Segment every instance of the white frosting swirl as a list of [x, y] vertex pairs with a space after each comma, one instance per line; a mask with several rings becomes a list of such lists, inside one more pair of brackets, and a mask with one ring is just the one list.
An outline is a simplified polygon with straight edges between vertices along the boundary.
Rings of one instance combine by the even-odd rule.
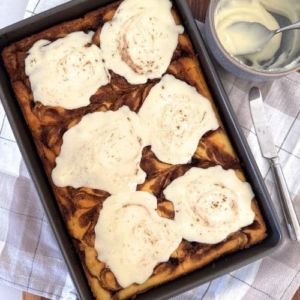
[[208, 131], [217, 129], [219, 125], [212, 107], [209, 100], [200, 95], [195, 88], [180, 80], [171, 75], [165, 75], [159, 83], [152, 88], [139, 112], [139, 115], [142, 121], [148, 127], [152, 149], [155, 154], [161, 161], [172, 164], [181, 164], [188, 163], [191, 159], [197, 148], [200, 139]]
[[91, 96], [96, 93], [100, 87], [109, 83], [110, 79], [103, 63], [103, 59], [101, 49], [95, 45], [90, 45], [94, 32], [92, 31], [87, 34], [83, 32], [75, 32], [68, 35], [53, 42], [46, 40], [40, 40], [35, 43], [30, 50], [25, 62], [26, 74], [29, 78], [33, 94], [34, 102], [40, 102], [47, 106], [52, 106], [62, 107], [68, 109], [75, 109], [89, 105]]
[[164, 194], [168, 200], [173, 201], [175, 212], [175, 221], [182, 232], [183, 238], [189, 241], [210, 244], [215, 244], [221, 242], [229, 235], [237, 231], [241, 228], [249, 225], [253, 223], [255, 215], [251, 208], [251, 203], [254, 195], [250, 186], [248, 183], [240, 181], [233, 170], [224, 170], [219, 165], [208, 169], [192, 168], [183, 176], [176, 179], [164, 190]]
[[100, 35], [101, 42], [101, 46], [107, 67], [116, 73], [126, 78], [129, 83], [134, 84], [146, 83], [148, 79], [160, 78], [167, 69], [170, 63], [178, 42], [178, 34], [183, 33], [183, 27], [177, 26], [171, 13], [172, 3], [168, 0], [153, 0], [149, 1], [135, 0], [125, 0], [119, 7], [113, 19], [105, 24]]
[[88, 187], [103, 190], [111, 193], [115, 193], [129, 190], [134, 191], [137, 185], [144, 182], [146, 175], [139, 166], [142, 154], [142, 150], [146, 143], [145, 133], [136, 114], [124, 106], [117, 111], [97, 112], [84, 116], [80, 123], [68, 130], [63, 137], [63, 144], [59, 155], [56, 160], [56, 166], [52, 173], [52, 178], [55, 184], [60, 187], [71, 186], [75, 188], [84, 187]]
[[95, 247], [98, 253], [98, 258], [103, 262], [107, 264], [116, 277], [119, 284], [124, 288], [134, 283], [141, 284], [145, 282], [151, 275], [156, 265], [159, 263], [168, 261], [170, 256], [180, 244], [182, 237], [175, 223], [171, 220], [159, 216], [156, 211], [157, 207], [157, 199], [151, 194], [144, 192], [136, 192], [134, 193], [124, 193], [112, 196], [105, 200], [103, 207], [100, 213], [99, 219], [95, 229], [96, 236]]

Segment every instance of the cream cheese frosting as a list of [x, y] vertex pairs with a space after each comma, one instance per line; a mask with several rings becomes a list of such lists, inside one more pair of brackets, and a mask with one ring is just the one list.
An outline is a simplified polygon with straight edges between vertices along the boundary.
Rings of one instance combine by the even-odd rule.
[[[299, 20], [300, 16], [300, 4], [298, 0], [288, 0], [284, 1], [280, 0], [220, 0], [215, 11], [214, 20], [215, 28], [219, 39], [221, 43], [228, 52], [249, 66], [258, 69], [265, 69], [271, 71], [281, 68], [291, 68], [299, 63], [299, 52], [300, 32], [296, 30], [293, 32], [287, 32], [283, 34], [277, 34], [261, 49], [256, 53], [247, 55], [243, 55], [249, 49], [248, 53], [253, 52], [253, 46], [260, 39], [261, 31], [251, 32], [247, 31], [247, 26], [239, 27], [231, 26], [238, 22], [255, 22], [261, 24], [270, 30], [274, 30]], [[283, 39], [287, 34], [291, 36], [287, 39]], [[282, 53], [277, 53], [280, 48]], [[235, 28], [240, 30], [236, 32]]]
[[34, 102], [41, 102], [44, 106], [61, 107], [68, 109], [74, 109], [86, 106], [90, 104], [90, 97], [97, 92], [98, 88], [110, 82], [109, 75], [103, 63], [102, 52], [100, 48], [91, 43], [94, 32], [88, 32], [90, 33], [78, 32], [71, 33], [53, 42], [46, 40], [40, 40], [35, 43], [29, 51], [25, 63], [25, 68], [26, 74], [29, 78], [33, 94]]
[[95, 242], [95, 247], [97, 251], [99, 260], [107, 264], [115, 276], [119, 284], [124, 288], [135, 283], [142, 284], [151, 276], [156, 265], [162, 262], [166, 262], [179, 245], [182, 239], [180, 232], [173, 221], [159, 216], [156, 211], [157, 207], [157, 198], [150, 194], [145, 192], [138, 192], [130, 193], [126, 192], [112, 196], [105, 200], [95, 230], [96, 237]]
[[[215, 15], [215, 25], [218, 36], [225, 49], [232, 55], [239, 55], [247, 52], [249, 48], [249, 53], [253, 51], [253, 44], [256, 44], [258, 39], [260, 39], [260, 32], [249, 34], [245, 26], [244, 30], [237, 32], [232, 25], [238, 22], [257, 22], [272, 30], [278, 29], [279, 25], [275, 18], [268, 12], [259, 0], [221, 0]], [[255, 54], [252, 54], [246, 57], [254, 63], [259, 65], [259, 62], [271, 59], [279, 49], [281, 41], [281, 34], [277, 35], [267, 44]]]
[[140, 168], [140, 163], [143, 147], [148, 144], [143, 127], [137, 115], [125, 106], [116, 111], [98, 112], [89, 114], [83, 117], [80, 123], [68, 130], [64, 135], [60, 154], [56, 159], [56, 166], [52, 173], [52, 177], [54, 184], [60, 187], [71, 186], [75, 188], [86, 187], [103, 190], [112, 194], [124, 191], [134, 191], [137, 185], [144, 182], [146, 175], [144, 171]]
[[183, 33], [183, 27], [176, 25], [171, 12], [172, 3], [168, 0], [153, 0], [149, 1], [139, 0], [124, 0], [119, 7], [112, 20], [106, 23], [103, 27], [100, 35], [101, 45], [106, 66], [115, 73], [125, 77], [128, 82], [132, 84], [139, 84], [146, 83], [148, 79], [160, 78], [166, 72], [178, 43], [178, 35]]
[[139, 112], [141, 120], [149, 130], [150, 142], [153, 151], [159, 160], [172, 164], [181, 164], [188, 163], [191, 159], [197, 148], [199, 141], [204, 134], [211, 130], [215, 130], [219, 127], [218, 120], [217, 120], [211, 104], [208, 99], [199, 94], [195, 88], [182, 81], [177, 79], [172, 75], [165, 75], [159, 83], [152, 88]]
[[251, 207], [251, 203], [254, 196], [253, 192], [249, 184], [240, 180], [233, 170], [225, 170], [219, 166], [206, 169], [195, 168], [190, 169], [186, 174], [176, 179], [163, 191], [166, 198], [173, 203], [175, 212], [175, 222], [178, 226], [182, 234], [183, 238], [189, 241], [210, 244], [215, 244], [221, 242], [231, 234], [253, 223], [255, 215]]

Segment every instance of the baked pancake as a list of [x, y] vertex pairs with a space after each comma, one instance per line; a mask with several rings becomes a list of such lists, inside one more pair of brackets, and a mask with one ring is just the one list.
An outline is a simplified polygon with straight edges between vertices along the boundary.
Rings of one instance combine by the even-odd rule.
[[[255, 214], [255, 219], [252, 225], [246, 227], [228, 236], [223, 242], [213, 245], [191, 242], [183, 240], [167, 262], [161, 263], [156, 266], [152, 275], [143, 284], [133, 284], [126, 288], [122, 288], [109, 268], [97, 259], [97, 253], [95, 247], [95, 229], [104, 201], [110, 196], [108, 192], [96, 189], [86, 188], [58, 187], [53, 183], [51, 175], [53, 170], [56, 166], [56, 159], [60, 153], [63, 141], [63, 135], [71, 128], [78, 124], [85, 115], [96, 112], [117, 111], [123, 106], [127, 106], [134, 112], [138, 113], [150, 91], [160, 80], [152, 79], [143, 84], [130, 84], [122, 77], [110, 71], [110, 83], [100, 87], [90, 99], [90, 104], [81, 108], [67, 109], [61, 107], [45, 106], [33, 100], [33, 94], [29, 79], [26, 75], [25, 68], [25, 62], [29, 50], [37, 40], [45, 39], [51, 41], [55, 41], [73, 32], [82, 31], [86, 32], [95, 31], [91, 42], [99, 47], [100, 43], [99, 35], [104, 24], [112, 19], [121, 2], [119, 1], [91, 12], [80, 18], [60, 24], [44, 31], [24, 39], [7, 47], [2, 54], [5, 65], [10, 77], [12, 86], [32, 135], [37, 149], [59, 205], [61, 213], [76, 248], [92, 291], [96, 299], [127, 299], [154, 287], [200, 268], [228, 253], [249, 247], [263, 240], [266, 236], [266, 227], [256, 199], [252, 199], [252, 209]], [[176, 179], [195, 167], [206, 168], [221, 166], [226, 170], [233, 169], [239, 178], [245, 182], [245, 178], [239, 160], [227, 136], [225, 129], [220, 125], [219, 129], [206, 133], [200, 140], [196, 151], [192, 159], [188, 164], [172, 165], [159, 161], [151, 150], [150, 146], [144, 148], [140, 165], [141, 169], [146, 173], [146, 181], [138, 186], [137, 190], [151, 193], [158, 198], [157, 212], [161, 217], [173, 219], [175, 214], [173, 204], [165, 198], [163, 191]], [[178, 44], [168, 68], [166, 72], [196, 88], [201, 95], [209, 99], [220, 124], [222, 124], [198, 62], [197, 58], [190, 40], [187, 34], [180, 34]], [[177, 24], [182, 23], [173, 8], [173, 15]]]

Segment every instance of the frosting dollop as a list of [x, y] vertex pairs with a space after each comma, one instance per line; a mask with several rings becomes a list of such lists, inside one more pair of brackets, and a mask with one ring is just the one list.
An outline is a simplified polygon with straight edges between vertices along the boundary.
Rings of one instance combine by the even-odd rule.
[[221, 242], [229, 235], [254, 222], [255, 215], [251, 207], [251, 203], [254, 196], [253, 192], [249, 184], [241, 181], [233, 170], [225, 170], [219, 166], [206, 169], [196, 168], [190, 169], [186, 174], [173, 181], [164, 191], [164, 196], [174, 204], [175, 216], [174, 220], [180, 229], [183, 238], [189, 241], [210, 244], [215, 244]]
[[182, 81], [177, 79], [172, 75], [165, 75], [159, 83], [152, 88], [140, 110], [139, 114], [141, 121], [145, 124], [149, 131], [152, 150], [160, 161], [172, 164], [184, 164], [190, 161], [197, 148], [199, 141], [204, 134], [211, 130], [216, 130], [219, 125], [211, 104], [208, 99], [199, 94], [195, 88]]
[[96, 236], [95, 243], [95, 247], [98, 253], [98, 258], [103, 262], [111, 269], [120, 285], [124, 288], [134, 283], [141, 284], [147, 280], [152, 274], [155, 266], [159, 263], [168, 261], [171, 255], [180, 244], [182, 237], [175, 223], [171, 220], [159, 216], [156, 211], [157, 207], [157, 199], [153, 195], [146, 192], [136, 192], [132, 193], [124, 193], [112, 196], [105, 200], [95, 230]]
[[104, 25], [100, 34], [101, 46], [106, 66], [114, 72], [126, 78], [127, 81], [132, 84], [141, 84], [147, 82], [148, 79], [160, 78], [166, 72], [178, 43], [178, 35], [183, 32], [183, 27], [176, 25], [171, 12], [172, 3], [168, 0], [153, 0], [149, 1], [137, 0], [126, 0], [121, 3], [112, 20]]
[[25, 68], [26, 74], [29, 78], [33, 95], [34, 102], [41, 102], [44, 106], [61, 107], [68, 109], [74, 109], [86, 106], [90, 104], [90, 97], [95, 94], [100, 87], [107, 84], [110, 80], [109, 75], [103, 63], [102, 52], [100, 48], [91, 43], [94, 32], [88, 32], [90, 33], [78, 32], [71, 33], [53, 42], [46, 40], [39, 40], [29, 50], [28, 55], [25, 61]]
[[143, 126], [139, 121], [138, 116], [127, 107], [123, 106], [117, 111], [97, 112], [89, 114], [83, 117], [80, 123], [68, 130], [63, 137], [63, 143], [60, 154], [56, 159], [56, 166], [52, 173], [52, 177], [54, 184], [60, 187], [71, 186], [75, 188], [86, 187], [98, 189], [106, 191], [112, 194], [130, 190], [134, 191], [137, 185], [144, 182], [146, 175], [144, 171], [140, 168], [140, 162], [142, 155], [142, 150], [145, 145], [147, 140]]

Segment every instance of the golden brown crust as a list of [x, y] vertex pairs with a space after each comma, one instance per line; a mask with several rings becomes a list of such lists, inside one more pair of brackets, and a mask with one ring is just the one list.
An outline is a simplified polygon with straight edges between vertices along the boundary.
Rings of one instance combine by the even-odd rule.
[[[79, 122], [83, 115], [97, 111], [116, 110], [123, 105], [127, 105], [134, 111], [138, 111], [153, 85], [158, 81], [154, 80], [142, 85], [129, 85], [124, 78], [112, 73], [111, 83], [99, 89], [96, 94], [91, 97], [91, 104], [84, 108], [72, 110], [46, 107], [38, 103], [34, 103], [29, 81], [25, 73], [25, 58], [30, 47], [39, 39], [45, 39], [54, 40], [74, 31], [96, 31], [92, 42], [99, 45], [99, 34], [104, 23], [111, 19], [120, 1], [106, 7], [94, 11], [81, 18], [61, 24], [22, 40], [6, 48], [2, 53], [3, 59], [11, 80], [12, 85], [26, 120], [30, 128], [39, 154], [56, 196], [62, 214], [81, 260], [90, 285], [96, 299], [125, 299], [199, 268], [228, 253], [248, 247], [263, 240], [266, 236], [266, 227], [256, 201], [253, 200], [252, 206], [256, 216], [253, 224], [228, 237], [226, 241], [213, 246], [183, 241], [168, 262], [159, 264], [155, 269], [153, 274], [143, 285], [133, 285], [122, 290], [112, 273], [104, 264], [97, 260], [97, 256], [94, 246], [95, 235], [94, 229], [104, 200], [110, 195], [106, 192], [87, 188], [75, 189], [70, 187], [60, 188], [54, 186], [51, 180], [51, 172], [55, 165], [55, 158], [59, 154], [62, 143], [62, 136], [70, 128]], [[161, 162], [155, 157], [150, 147], [144, 148], [141, 166], [147, 174], [146, 182], [139, 186], [138, 190], [149, 191], [158, 197], [158, 213], [162, 216], [169, 218], [174, 218], [173, 204], [164, 198], [163, 189], [173, 180], [194, 166], [205, 168], [219, 164], [226, 169], [235, 169], [239, 177], [244, 181], [244, 176], [238, 159], [228, 139], [224, 128], [220, 127], [217, 131], [207, 133], [201, 140], [190, 165], [169, 165]], [[188, 36], [184, 34], [180, 36], [179, 43], [167, 72], [196, 87], [199, 92], [211, 101], [217, 113], [210, 93]], [[174, 11], [175, 20], [180, 20]]]

